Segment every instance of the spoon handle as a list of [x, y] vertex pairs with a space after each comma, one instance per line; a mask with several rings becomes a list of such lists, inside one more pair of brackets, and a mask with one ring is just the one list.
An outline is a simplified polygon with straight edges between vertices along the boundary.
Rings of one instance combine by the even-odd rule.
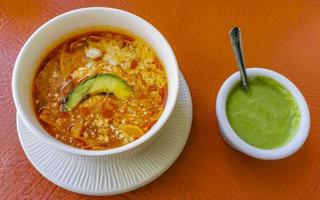
[[241, 79], [244, 89], [248, 89], [248, 83], [243, 56], [241, 39], [241, 35], [240, 28], [236, 27], [235, 27], [230, 30], [229, 34], [233, 50], [236, 60], [238, 66], [240, 71]]

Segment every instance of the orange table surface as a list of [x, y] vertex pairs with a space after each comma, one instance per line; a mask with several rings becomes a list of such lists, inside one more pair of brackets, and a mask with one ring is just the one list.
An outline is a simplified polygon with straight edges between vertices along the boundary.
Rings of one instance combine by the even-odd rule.
[[[177, 0], [131, 1], [118, 0], [114, 1], [80, 1], [2, 0], [0, 4], [0, 170], [0, 199], [151, 199], [320, 199], [320, 30], [320, 1], [259, 1], [243, 0], [181, 1]], [[19, 143], [16, 128], [16, 114], [11, 93], [11, 79], [14, 62], [24, 42], [40, 25], [57, 15], [70, 10], [90, 6], [100, 6], [120, 8], [141, 16], [158, 28], [169, 41], [177, 57], [180, 68], [189, 83], [194, 105], [194, 116], [191, 134], [183, 152], [173, 166], [153, 182], [137, 190], [117, 196], [95, 198], [70, 192], [56, 186], [40, 175], [27, 159]], [[306, 143], [294, 156], [278, 161], [264, 161], [251, 158], [230, 148], [219, 134], [215, 113], [215, 99], [220, 86], [229, 75], [237, 70], [228, 36], [229, 29], [236, 25], [242, 28], [244, 52], [247, 66], [262, 66], [276, 71], [286, 76], [296, 84], [305, 96], [311, 112], [311, 131]]]

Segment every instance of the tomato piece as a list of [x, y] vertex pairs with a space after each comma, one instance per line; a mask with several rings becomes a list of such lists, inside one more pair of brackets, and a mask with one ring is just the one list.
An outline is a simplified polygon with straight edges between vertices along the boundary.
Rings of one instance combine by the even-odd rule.
[[131, 63], [131, 64], [130, 68], [133, 69], [135, 69], [138, 65], [138, 61], [134, 59]]
[[165, 86], [163, 87], [159, 90], [159, 94], [161, 97], [162, 103], [165, 104], [166, 103], [167, 95], [167, 87]]
[[104, 109], [102, 112], [102, 116], [106, 118], [112, 118], [114, 114], [114, 111], [109, 109]]
[[162, 69], [162, 66], [160, 60], [156, 57], [155, 57], [152, 63], [155, 65], [156, 65], [156, 66], [158, 69]]

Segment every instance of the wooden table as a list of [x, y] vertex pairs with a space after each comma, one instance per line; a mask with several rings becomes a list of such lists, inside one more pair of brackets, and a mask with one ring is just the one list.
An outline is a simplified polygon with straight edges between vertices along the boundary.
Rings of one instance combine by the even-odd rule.
[[[54, 16], [76, 8], [92, 6], [104, 6], [120, 8], [134, 13], [146, 19], [158, 28], [169, 41], [177, 57], [180, 68], [187, 80], [193, 97], [194, 113], [193, 127], [187, 144], [182, 154], [172, 167], [160, 177], [149, 185], [135, 191], [105, 199], [320, 199], [320, 31], [320, 1], [253, 1], [249, 0], [239, 1], [188, 1], [170, 0], [148, 1], [53, 1], [30, 0], [28, 1], [2, 0], [0, 4], [0, 152], [0, 199], [101, 199], [79, 195], [60, 188], [48, 181], [35, 170], [26, 157], [19, 143], [16, 128], [16, 114], [11, 94], [11, 79], [14, 62], [19, 51], [26, 39], [42, 24]], [[251, 158], [230, 148], [224, 141], [218, 131], [215, 113], [215, 101], [218, 90], [225, 79], [236, 70], [235, 63], [227, 33], [229, 29], [236, 25], [242, 28], [246, 62], [247, 66], [259, 66], [266, 67], [281, 73], [293, 81], [301, 90], [305, 96], [310, 108], [312, 120], [309, 138], [301, 150], [289, 158], [277, 161], [262, 161]]]

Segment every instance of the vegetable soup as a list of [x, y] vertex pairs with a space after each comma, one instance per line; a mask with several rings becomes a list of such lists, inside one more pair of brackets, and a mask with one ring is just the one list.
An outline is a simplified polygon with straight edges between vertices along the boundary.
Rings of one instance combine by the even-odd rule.
[[135, 140], [142, 136], [156, 123], [164, 109], [167, 93], [167, 82], [165, 70], [152, 48], [143, 40], [127, 34], [109, 31], [102, 31], [83, 34], [66, 40], [47, 55], [40, 65], [33, 84], [33, 99], [38, 119], [47, 132], [63, 143], [79, 148], [93, 150], [103, 150], [122, 146]]

